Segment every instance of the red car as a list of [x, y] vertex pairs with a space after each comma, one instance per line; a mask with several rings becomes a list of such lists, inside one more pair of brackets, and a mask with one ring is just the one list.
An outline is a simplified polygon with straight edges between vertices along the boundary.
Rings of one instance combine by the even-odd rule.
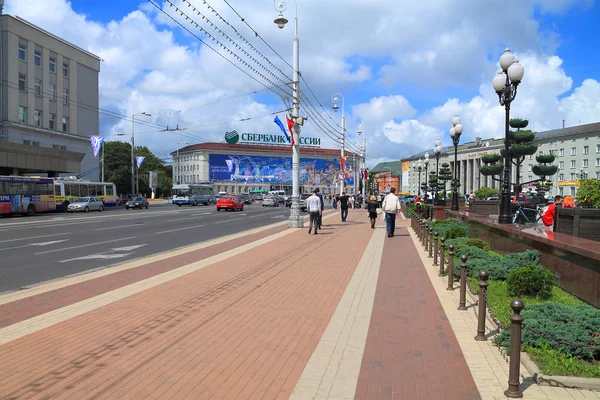
[[217, 200], [216, 207], [217, 211], [220, 211], [221, 209], [230, 210], [236, 211], [237, 210], [243, 211], [244, 205], [242, 201], [238, 198], [234, 196], [222, 196]]

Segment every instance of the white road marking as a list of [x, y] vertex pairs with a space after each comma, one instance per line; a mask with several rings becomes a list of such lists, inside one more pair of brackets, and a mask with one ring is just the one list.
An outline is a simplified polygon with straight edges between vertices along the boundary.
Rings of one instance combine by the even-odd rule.
[[33, 243], [20, 246], [18, 246], [7, 248], [0, 249], [0, 251], [12, 250], [16, 249], [27, 248], [33, 246], [44, 246], [62, 242], [67, 241], [70, 239], [66, 239], [64, 240], [54, 241], [38, 243]]
[[92, 246], [96, 246], [102, 244], [109, 243], [126, 240], [134, 239], [137, 237], [135, 236], [131, 237], [129, 237], [111, 240], [102, 242], [98, 242], [82, 245], [65, 248], [59, 249], [55, 249], [42, 252], [34, 253], [37, 255], [45, 254], [55, 252], [68, 250], [86, 247]]
[[112, 248], [111, 251], [129, 251], [134, 250], [145, 246], [148, 244], [143, 244], [139, 245], [135, 245], [124, 247], [116, 248]]
[[215, 222], [215, 224], [220, 224], [227, 223], [243, 219], [244, 218], [232, 218], [234, 219], [230, 219], [226, 221], [223, 221]]
[[164, 231], [159, 232], [155, 232], [155, 234], [161, 234], [173, 232], [178, 231], [191, 229], [198, 228], [203, 226], [205, 225], [197, 225], [195, 226], [187, 227]]
[[279, 219], [286, 218], [286, 216], [284, 215], [279, 215], [277, 216], [272, 216], [271, 219]]
[[201, 213], [191, 214], [191, 216], [207, 215], [210, 215], [214, 213], [211, 212], [205, 212]]
[[116, 253], [118, 254], [96, 254], [85, 256], [64, 260], [58, 262], [63, 263], [78, 260], [102, 259], [114, 259], [126, 257], [134, 253], [126, 253], [122, 254]]
[[19, 241], [36, 239], [41, 238], [52, 237], [68, 235], [72, 234], [70, 233], [56, 233], [54, 234], [44, 235], [40, 236], [26, 237], [28, 238], [12, 239], [8, 240], [0, 241], [0, 243], [5, 243]]
[[138, 224], [133, 224], [120, 226], [116, 226], [104, 228], [95, 229], [95, 231], [112, 230], [110, 229], [115, 230], [120, 228], [138, 226], [146, 224], [144, 223], [136, 223]]

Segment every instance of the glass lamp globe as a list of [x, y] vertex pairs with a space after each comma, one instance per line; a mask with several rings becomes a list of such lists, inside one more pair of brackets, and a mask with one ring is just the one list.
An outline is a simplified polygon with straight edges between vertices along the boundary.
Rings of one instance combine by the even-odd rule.
[[494, 89], [496, 93], [501, 93], [504, 88], [506, 84], [506, 75], [502, 72], [498, 72], [495, 77], [494, 77], [492, 82]]
[[455, 115], [452, 119], [452, 125], [455, 126], [460, 123], [460, 119], [458, 115]]
[[449, 132], [451, 137], [454, 138], [456, 136], [456, 132], [455, 127], [451, 128], [450, 128]]
[[516, 58], [510, 68], [509, 66], [508, 72], [508, 76], [511, 81], [516, 84], [520, 83], [524, 75], [524, 68], [519, 62]]
[[456, 134], [456, 135], [460, 135], [459, 136], [463, 133], [463, 126], [462, 124], [458, 124], [454, 127]]
[[506, 48], [504, 52], [500, 58], [499, 62], [502, 69], [502, 70], [506, 72], [512, 64], [515, 59], [515, 56], [511, 53], [509, 48]]

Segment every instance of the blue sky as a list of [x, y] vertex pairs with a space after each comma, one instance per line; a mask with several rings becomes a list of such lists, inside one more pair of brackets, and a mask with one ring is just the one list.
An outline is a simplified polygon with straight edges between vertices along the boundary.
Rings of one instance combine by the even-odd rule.
[[[513, 108], [513, 115], [530, 119], [534, 131], [559, 128], [564, 116], [567, 126], [598, 121], [600, 115], [599, 52], [596, 23], [600, 17], [598, 4], [590, 0], [428, 0], [396, 6], [390, 1], [346, 0], [343, 8], [336, 2], [298, 0], [301, 73], [318, 99], [314, 98], [302, 81], [301, 87], [319, 113], [303, 129], [305, 135], [323, 137], [327, 147], [335, 148], [340, 114], [331, 112], [331, 94], [338, 92], [344, 94], [348, 145], [355, 150], [362, 141], [354, 132], [362, 121], [366, 128], [369, 166], [426, 149], [438, 138], [449, 144], [448, 130], [452, 116], [459, 113], [465, 126], [464, 140], [501, 136], [503, 128], [503, 112], [490, 85], [504, 47], [510, 46], [525, 68], [525, 76]], [[243, 95], [264, 87], [234, 68], [176, 25], [148, 2], [141, 0], [70, 0], [7, 0], [5, 12], [16, 14], [103, 57], [100, 85], [101, 108], [129, 115], [143, 111], [153, 112], [147, 122], [165, 124], [166, 115], [178, 115], [180, 125], [189, 128], [186, 132], [159, 133], [149, 126], [139, 126], [140, 142], [156, 152], [167, 154], [178, 146], [177, 141], [221, 141], [224, 131], [277, 132], [271, 113], [285, 108], [281, 99], [266, 90], [254, 95]], [[277, 15], [270, 0], [232, 0], [228, 1], [285, 60], [291, 63], [292, 25], [280, 30], [271, 22]], [[250, 31], [222, 0], [206, 1], [289, 77], [291, 69]], [[101, 133], [120, 141], [119, 134], [130, 132], [130, 121], [102, 117]], [[214, 20], [215, 24], [233, 38], [238, 39], [231, 28], [217, 20], [201, 0], [189, 0], [196, 8]], [[156, 3], [186, 26], [195, 29], [162, 1]], [[322, 118], [332, 126], [326, 132], [311, 123]], [[211, 30], [196, 14], [189, 14], [201, 25]], [[284, 12], [287, 18], [293, 20], [293, 6]], [[302, 98], [301, 105], [305, 112], [312, 111]], [[181, 10], [190, 10], [185, 3]], [[177, 5], [183, 0], [171, 0]]]

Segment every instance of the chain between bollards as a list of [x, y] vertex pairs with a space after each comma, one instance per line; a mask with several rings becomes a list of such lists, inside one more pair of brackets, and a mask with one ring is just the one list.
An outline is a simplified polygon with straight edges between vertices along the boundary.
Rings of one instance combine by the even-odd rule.
[[514, 313], [510, 318], [511, 322], [510, 356], [509, 365], [509, 372], [508, 389], [503, 393], [510, 398], [522, 398], [523, 396], [522, 392], [520, 389], [520, 362], [521, 340], [521, 335], [522, 323], [524, 319], [520, 314], [520, 313], [524, 307], [523, 301], [516, 299], [511, 302], [510, 306]]
[[458, 310], [467, 310], [466, 303], [466, 294], [467, 266], [466, 262], [468, 258], [464, 253], [461, 257], [460, 274], [460, 297]]
[[478, 312], [478, 321], [477, 334], [474, 339], [477, 341], [486, 341], [487, 337], [485, 335], [485, 321], [486, 317], [487, 297], [486, 295], [488, 283], [487, 284], [488, 274], [486, 271], [481, 271], [479, 274], [479, 289]]
[[434, 232], [434, 255], [433, 264], [434, 266], [438, 266], [438, 256], [439, 238], [439, 234], [438, 232]]
[[429, 258], [433, 258], [433, 244], [434, 234], [432, 226], [431, 228], [430, 226], [428, 234], [429, 233], [428, 252], [428, 256]]
[[454, 245], [450, 245], [449, 248], [448, 272], [448, 283], [447, 290], [454, 290], [454, 249], [455, 249]]
[[440, 266], [439, 275], [441, 278], [444, 274], [445, 254], [445, 237], [441, 237], [440, 249], [439, 251], [440, 255], [440, 259], [439, 266]]

